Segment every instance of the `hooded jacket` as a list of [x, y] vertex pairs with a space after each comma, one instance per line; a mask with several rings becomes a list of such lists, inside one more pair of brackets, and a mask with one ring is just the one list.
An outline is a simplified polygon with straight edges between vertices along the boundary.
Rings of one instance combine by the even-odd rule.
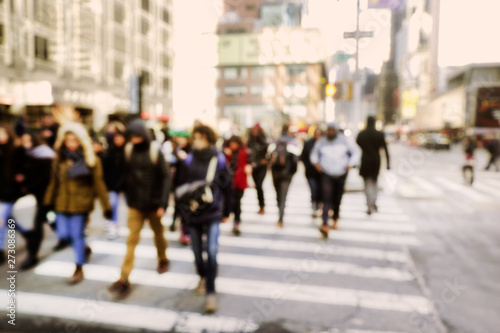
[[130, 157], [126, 157], [125, 174], [125, 193], [127, 201], [129, 207], [145, 212], [156, 210], [160, 208], [166, 209], [168, 205], [169, 192], [170, 188], [170, 174], [168, 165], [162, 153], [158, 151], [156, 161], [151, 161], [150, 147], [152, 143], [151, 133], [142, 119], [136, 119], [130, 123], [127, 129], [127, 134], [142, 137], [144, 142], [132, 146]]
[[[103, 180], [103, 174], [101, 161], [97, 158], [92, 149], [91, 140], [84, 126], [78, 123], [67, 123], [60, 127], [54, 147], [57, 154], [52, 166], [50, 181], [44, 199], [44, 205], [53, 206], [56, 212], [72, 214], [79, 213], [87, 213], [94, 209], [95, 196], [99, 197], [104, 212], [111, 209], [106, 187]], [[91, 172], [87, 175], [76, 177], [70, 177], [69, 172], [71, 165], [71, 161], [64, 158], [63, 150], [65, 137], [67, 133], [72, 133], [77, 137], [81, 147], [84, 161]]]
[[356, 141], [362, 151], [360, 174], [363, 178], [370, 178], [377, 179], [380, 171], [381, 162], [380, 153], [380, 149], [384, 148], [386, 156], [388, 166], [389, 164], [389, 155], [385, 139], [384, 132], [376, 131], [374, 121], [368, 121], [367, 128], [359, 133]]

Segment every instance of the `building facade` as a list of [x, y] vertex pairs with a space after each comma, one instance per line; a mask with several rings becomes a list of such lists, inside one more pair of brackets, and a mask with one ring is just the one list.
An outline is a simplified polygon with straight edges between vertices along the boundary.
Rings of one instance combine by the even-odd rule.
[[76, 109], [90, 126], [100, 127], [108, 120], [108, 115], [118, 111], [130, 112], [130, 94], [132, 78], [141, 76], [143, 84], [142, 112], [157, 116], [170, 114], [172, 102], [171, 84], [173, 55], [171, 38], [172, 34], [172, 5], [170, 0], [82, 0], [78, 1], [62, 0], [18, 0], [12, 1], [0, 0], [0, 9], [0, 98], [1, 110], [15, 116], [26, 111], [30, 125], [36, 126], [38, 115], [49, 111], [51, 105], [55, 104], [69, 112]]

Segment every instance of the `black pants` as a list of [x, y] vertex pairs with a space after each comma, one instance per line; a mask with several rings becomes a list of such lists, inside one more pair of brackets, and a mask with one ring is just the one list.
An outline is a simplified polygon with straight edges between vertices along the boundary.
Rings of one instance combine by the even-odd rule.
[[279, 210], [279, 221], [283, 222], [286, 199], [289, 188], [291, 181], [291, 177], [277, 177], [273, 175], [273, 184], [275, 188], [277, 196], [277, 203]]
[[234, 189], [233, 190], [233, 204], [234, 222], [238, 225], [241, 221], [241, 201], [244, 194], [244, 190]]
[[47, 209], [44, 207], [43, 203], [44, 193], [35, 194], [35, 196], [37, 205], [34, 220], [34, 225], [33, 229], [24, 233], [26, 239], [27, 245], [27, 251], [30, 256], [36, 257], [40, 249], [44, 234], [43, 229], [43, 224], [46, 220]]
[[259, 204], [260, 208], [265, 207], [265, 201], [263, 189], [262, 185], [264, 180], [267, 173], [267, 166], [260, 166], [253, 169], [252, 175], [256, 188], [258, 199]]
[[329, 213], [330, 208], [333, 208], [334, 213], [333, 216], [333, 220], [338, 220], [340, 207], [341, 202], [344, 191], [345, 182], [348, 174], [338, 177], [332, 177], [322, 173], [321, 178], [321, 183], [323, 198], [323, 225], [328, 225]]

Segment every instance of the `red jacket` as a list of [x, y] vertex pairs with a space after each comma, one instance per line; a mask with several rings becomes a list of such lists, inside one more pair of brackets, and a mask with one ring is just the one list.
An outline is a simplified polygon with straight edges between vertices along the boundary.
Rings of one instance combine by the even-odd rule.
[[247, 176], [245, 172], [245, 168], [248, 163], [248, 154], [246, 146], [242, 146], [239, 151], [239, 154], [237, 160], [236, 166], [231, 166], [232, 159], [232, 155], [227, 155], [226, 158], [227, 163], [229, 164], [232, 170], [234, 170], [233, 184], [233, 188], [239, 190], [244, 190], [248, 187]]

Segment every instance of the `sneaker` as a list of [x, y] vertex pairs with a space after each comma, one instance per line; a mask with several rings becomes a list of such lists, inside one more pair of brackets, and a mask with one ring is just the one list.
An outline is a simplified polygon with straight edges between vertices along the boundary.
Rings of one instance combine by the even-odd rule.
[[176, 227], [175, 222], [173, 223], [169, 226], [169, 231], [174, 232], [176, 231]]
[[239, 226], [238, 224], [234, 224], [232, 231], [233, 235], [236, 236], [240, 236], [241, 234], [241, 230], [240, 232]]
[[200, 279], [197, 286], [195, 290], [195, 293], [199, 295], [205, 295], [206, 293], [206, 279], [201, 277], [200, 278]]
[[69, 284], [74, 284], [78, 283], [82, 281], [84, 277], [83, 273], [83, 269], [81, 265], [77, 265], [75, 271], [73, 275], [68, 281]]
[[283, 228], [284, 224], [283, 225], [283, 221], [278, 221], [277, 224], [278, 229], [279, 228]]
[[108, 232], [107, 237], [109, 240], [113, 240], [117, 238], [118, 236], [118, 228], [116, 224], [111, 222], [111, 223], [108, 224]]
[[190, 243], [190, 236], [185, 234], [181, 232], [180, 239], [180, 243], [185, 246], [188, 246]]
[[130, 287], [130, 283], [127, 281], [118, 280], [109, 286], [108, 289], [110, 292], [122, 295], [129, 291]]
[[366, 212], [367, 215], [371, 215], [372, 213], [372, 209], [369, 207]]
[[217, 308], [217, 302], [216, 295], [213, 293], [206, 295], [205, 308], [205, 313], [210, 314], [216, 312]]
[[35, 256], [28, 256], [23, 262], [20, 267], [21, 270], [26, 270], [30, 269], [34, 267], [38, 264], [38, 258]]
[[168, 271], [169, 267], [169, 260], [167, 259], [161, 259], [158, 264], [157, 271], [160, 274], [162, 274]]

